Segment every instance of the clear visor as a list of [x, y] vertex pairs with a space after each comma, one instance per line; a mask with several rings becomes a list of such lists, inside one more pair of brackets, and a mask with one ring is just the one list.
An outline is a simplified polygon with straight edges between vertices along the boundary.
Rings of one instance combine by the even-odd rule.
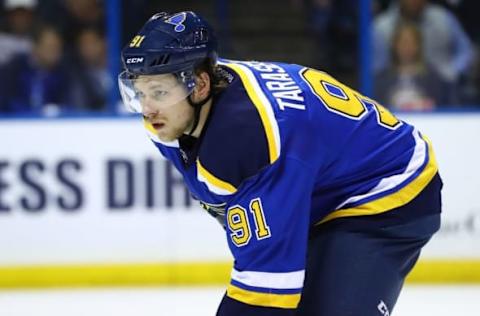
[[126, 107], [130, 112], [143, 113], [147, 110], [158, 110], [178, 103], [186, 99], [192, 92], [195, 85], [193, 80], [187, 80], [183, 77], [172, 74], [143, 75], [135, 76], [125, 71], [119, 75], [118, 80], [119, 88], [123, 102]]

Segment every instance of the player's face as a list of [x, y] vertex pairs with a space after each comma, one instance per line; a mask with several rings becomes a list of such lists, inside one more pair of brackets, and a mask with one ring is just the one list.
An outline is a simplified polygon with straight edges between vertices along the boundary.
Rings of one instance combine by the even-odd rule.
[[163, 141], [169, 142], [177, 139], [184, 133], [188, 132], [192, 126], [194, 117], [194, 111], [192, 106], [188, 103], [186, 98], [188, 95], [183, 84], [179, 84], [178, 80], [171, 74], [148, 76], [140, 76], [135, 82], [135, 89], [142, 107], [142, 113], [145, 118], [153, 127], [156, 131], [159, 138]]

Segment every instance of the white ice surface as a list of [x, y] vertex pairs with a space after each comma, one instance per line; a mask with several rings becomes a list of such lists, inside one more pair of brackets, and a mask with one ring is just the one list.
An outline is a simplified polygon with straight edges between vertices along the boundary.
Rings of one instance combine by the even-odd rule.
[[[47, 290], [12, 291], [0, 291], [0, 316], [125, 316], [129, 315], [158, 316], [215, 315], [216, 308], [224, 292], [224, 288], [133, 288], [117, 289]], [[480, 315], [480, 286], [408, 286], [403, 290], [392, 316], [439, 316]]]

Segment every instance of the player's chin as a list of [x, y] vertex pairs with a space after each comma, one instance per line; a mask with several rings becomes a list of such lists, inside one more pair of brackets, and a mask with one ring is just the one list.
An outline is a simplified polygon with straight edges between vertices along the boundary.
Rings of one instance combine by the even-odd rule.
[[162, 131], [158, 133], [158, 138], [163, 142], [172, 142], [176, 140], [180, 137], [182, 133], [177, 133], [170, 131]]
[[163, 142], [171, 142], [175, 140], [176, 140], [176, 138], [168, 136], [160, 135], [158, 135], [159, 139]]

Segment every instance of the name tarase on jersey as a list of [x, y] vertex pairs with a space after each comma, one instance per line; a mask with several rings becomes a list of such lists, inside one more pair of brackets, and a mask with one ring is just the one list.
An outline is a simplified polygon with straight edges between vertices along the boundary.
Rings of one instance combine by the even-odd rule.
[[291, 108], [299, 110], [305, 110], [304, 98], [302, 90], [289, 74], [280, 66], [276, 64], [259, 62], [243, 62], [247, 65], [258, 71], [263, 82], [262, 83], [271, 93], [281, 110], [285, 110], [287, 108]]

